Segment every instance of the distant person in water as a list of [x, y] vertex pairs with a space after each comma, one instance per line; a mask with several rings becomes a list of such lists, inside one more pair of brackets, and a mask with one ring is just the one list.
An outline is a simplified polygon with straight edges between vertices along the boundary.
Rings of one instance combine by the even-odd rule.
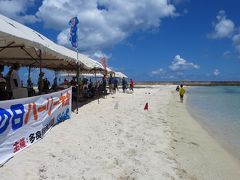
[[176, 90], [178, 92], [180, 88], [179, 89], [179, 85], [177, 85]]
[[184, 89], [182, 84], [181, 83], [179, 92], [180, 98], [180, 100], [183, 104], [183, 98], [185, 93], [185, 89]]

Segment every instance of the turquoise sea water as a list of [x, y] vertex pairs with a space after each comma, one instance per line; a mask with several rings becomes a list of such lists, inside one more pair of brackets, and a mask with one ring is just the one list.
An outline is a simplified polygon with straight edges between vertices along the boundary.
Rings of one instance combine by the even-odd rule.
[[187, 92], [188, 99], [187, 100], [187, 104], [190, 114], [194, 116], [205, 129], [227, 150], [240, 160], [240, 87], [234, 86], [215, 86], [211, 87], [194, 87], [190, 88]]

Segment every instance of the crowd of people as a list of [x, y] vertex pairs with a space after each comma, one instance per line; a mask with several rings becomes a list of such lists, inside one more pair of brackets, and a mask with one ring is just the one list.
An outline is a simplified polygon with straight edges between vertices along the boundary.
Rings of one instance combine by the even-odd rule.
[[0, 65], [0, 100], [6, 100], [11, 99], [13, 95], [13, 91], [19, 89], [17, 88], [21, 88], [21, 83], [20, 78], [18, 72], [19, 68], [20, 68], [19, 64], [14, 64], [9, 70], [5, 77], [4, 75], [3, 77], [4, 66], [2, 65]]
[[[85, 98], [91, 98], [95, 96], [96, 94], [101, 95], [105, 95], [108, 93], [113, 94], [120, 90], [119, 89], [118, 87], [120, 83], [118, 79], [119, 78], [114, 77], [110, 74], [109, 78], [108, 78], [105, 76], [102, 77], [102, 79], [94, 82], [93, 83], [91, 77], [89, 80], [86, 78], [80, 79], [78, 85], [80, 90], [80, 94]], [[68, 82], [65, 78], [64, 83], [65, 85], [69, 85], [73, 87], [73, 93], [76, 93], [77, 82], [75, 77], [74, 76], [70, 82]], [[122, 88], [124, 93], [125, 93], [127, 88], [128, 88], [128, 83], [124, 77], [122, 80]], [[133, 91], [134, 83], [132, 79], [130, 82], [130, 90]], [[108, 85], [108, 90], [107, 88]]]
[[[19, 88], [23, 88], [23, 80], [21, 80], [18, 72], [20, 65], [16, 63], [9, 68], [9, 70], [4, 77], [4, 74], [3, 76], [4, 66], [2, 65], [0, 65], [0, 100], [6, 100], [13, 99], [14, 93], [14, 92], [18, 91]], [[39, 75], [38, 82], [38, 92], [37, 94], [33, 86], [33, 83], [30, 76], [27, 81], [27, 86], [26, 88], [28, 97], [34, 96], [38, 94], [44, 94], [49, 93], [50, 90], [56, 91], [57, 84], [56, 81], [56, 77], [53, 84], [51, 88], [50, 87], [50, 83], [47, 78], [44, 78], [44, 74], [42, 71]]]
[[[73, 77], [71, 81], [64, 79], [64, 82], [62, 84], [58, 83], [57, 77], [54, 78], [52, 85], [46, 77], [44, 77], [45, 73], [40, 71], [38, 79], [37, 89], [34, 89], [33, 83], [31, 78], [29, 77], [27, 81], [27, 86], [26, 88], [28, 92], [28, 97], [34, 96], [39, 94], [45, 94], [57, 91], [61, 89], [67, 88], [71, 86], [73, 87], [73, 94], [77, 92], [77, 87], [79, 87], [79, 93], [82, 97], [89, 98], [93, 97], [97, 94], [101, 95], [101, 94], [105, 95], [108, 93], [113, 94], [119, 91], [119, 86], [121, 83], [122, 87], [123, 93], [127, 93], [126, 92], [129, 87], [130, 92], [134, 90], [134, 82], [131, 78], [129, 82], [124, 78], [120, 79], [113, 77], [111, 73], [107, 79], [106, 75], [101, 78], [103, 79], [93, 82], [91, 78], [89, 80], [86, 78], [80, 78], [78, 82], [76, 77]], [[3, 65], [0, 65], [0, 100], [8, 100], [13, 98], [13, 91], [19, 88], [23, 88], [23, 82], [20, 78], [18, 71], [20, 67], [19, 64], [13, 64], [9, 69], [8, 73], [5, 76], [3, 75], [4, 67]], [[38, 90], [38, 92], [35, 91]], [[107, 88], [108, 85], [108, 90]]]

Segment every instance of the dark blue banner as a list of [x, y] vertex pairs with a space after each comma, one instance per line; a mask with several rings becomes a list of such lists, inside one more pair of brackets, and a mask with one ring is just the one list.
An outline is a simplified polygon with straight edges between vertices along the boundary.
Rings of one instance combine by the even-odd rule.
[[77, 36], [77, 32], [78, 28], [77, 26], [79, 22], [77, 18], [78, 17], [76, 17], [72, 18], [69, 22], [70, 27], [71, 25], [70, 30], [70, 38], [69, 40], [71, 41], [72, 47], [77, 48], [77, 38], [78, 40]]

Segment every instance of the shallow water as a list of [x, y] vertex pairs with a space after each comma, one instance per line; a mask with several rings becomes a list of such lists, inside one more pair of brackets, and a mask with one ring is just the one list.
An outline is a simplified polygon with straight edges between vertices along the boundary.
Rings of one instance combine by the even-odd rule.
[[212, 136], [220, 142], [223, 146], [225, 148], [236, 157], [240, 160], [240, 87], [234, 86], [216, 86], [212, 87], [196, 87], [190, 88], [187, 92], [188, 99], [187, 100], [187, 106], [189, 111]]

